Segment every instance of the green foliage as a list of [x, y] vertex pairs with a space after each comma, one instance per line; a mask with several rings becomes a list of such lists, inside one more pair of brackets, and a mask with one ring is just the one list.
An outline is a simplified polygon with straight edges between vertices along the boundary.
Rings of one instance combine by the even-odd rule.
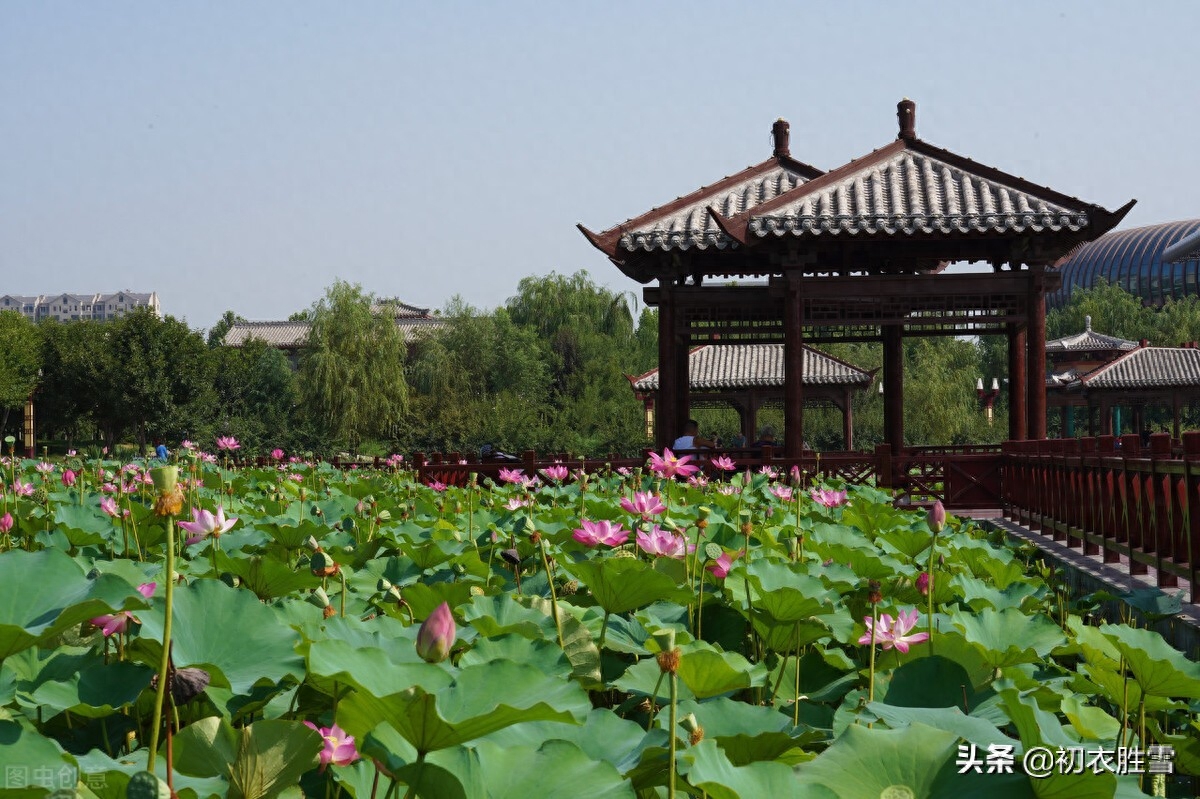
[[327, 289], [325, 297], [313, 305], [308, 346], [301, 364], [301, 387], [306, 410], [330, 438], [354, 448], [364, 437], [383, 435], [400, 418], [407, 406], [407, 385], [404, 374], [406, 345], [391, 313], [374, 311], [375, 297], [363, 292], [360, 286], [338, 281]]
[[15, 311], [2, 311], [0, 315], [0, 417], [0, 431], [6, 426], [8, 414], [11, 409], [23, 405], [37, 384], [38, 372], [42, 365], [42, 355], [40, 341], [35, 325], [21, 314]]

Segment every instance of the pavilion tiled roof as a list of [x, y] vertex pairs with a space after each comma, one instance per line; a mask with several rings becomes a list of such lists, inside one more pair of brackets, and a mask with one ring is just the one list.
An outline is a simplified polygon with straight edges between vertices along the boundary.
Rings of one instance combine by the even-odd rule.
[[1147, 347], [1136, 349], [1121, 356], [1109, 364], [1098, 368], [1080, 378], [1078, 385], [1090, 389], [1138, 389], [1200, 387], [1200, 350], [1192, 346], [1179, 348]]
[[1045, 342], [1046, 353], [1098, 351], [1132, 350], [1138, 347], [1138, 342], [1123, 339], [1095, 332], [1092, 328], [1091, 316], [1086, 316], [1085, 321], [1085, 330], [1080, 333]]
[[[237, 323], [231, 326], [224, 339], [224, 345], [238, 347], [245, 345], [252, 339], [258, 339], [270, 346], [281, 349], [298, 349], [307, 345], [311, 323], [304, 321], [261, 321]], [[434, 317], [417, 317], [396, 315], [396, 324], [407, 343], [411, 343], [419, 337], [444, 326], [445, 322], [441, 319]]]
[[[689, 353], [689, 372], [690, 388], [694, 391], [721, 391], [755, 387], [783, 388], [784, 384], [784, 344], [723, 344], [699, 346]], [[804, 350], [804, 385], [841, 385], [865, 387], [871, 383], [872, 374], [805, 345]], [[659, 371], [655, 369], [632, 380], [634, 390], [640, 392], [658, 391], [659, 387]]]
[[769, 237], [821, 237], [840, 236], [898, 238], [953, 235], [1014, 236], [1047, 231], [1098, 236], [1115, 226], [1134, 203], [1113, 212], [924, 142], [915, 133], [915, 104], [906, 99], [899, 105], [900, 137], [887, 145], [831, 171], [792, 174], [773, 159], [597, 235], [579, 226], [591, 242], [619, 263], [627, 253], [713, 248], [727, 249]]

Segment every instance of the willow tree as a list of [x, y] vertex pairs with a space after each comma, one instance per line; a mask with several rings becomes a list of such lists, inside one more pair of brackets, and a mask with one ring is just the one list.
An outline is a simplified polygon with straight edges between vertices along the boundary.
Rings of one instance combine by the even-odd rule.
[[312, 324], [307, 348], [301, 364], [302, 395], [308, 411], [321, 425], [331, 440], [356, 448], [363, 439], [384, 434], [400, 419], [407, 406], [407, 389], [404, 370], [406, 347], [403, 335], [396, 325], [395, 316], [385, 304], [377, 306], [373, 295], [364, 293], [360, 286], [339, 280], [326, 290], [326, 296], [313, 305], [310, 315]]
[[0, 311], [0, 432], [6, 427], [11, 410], [23, 405], [36, 387], [42, 362], [41, 339], [35, 324], [16, 311]]

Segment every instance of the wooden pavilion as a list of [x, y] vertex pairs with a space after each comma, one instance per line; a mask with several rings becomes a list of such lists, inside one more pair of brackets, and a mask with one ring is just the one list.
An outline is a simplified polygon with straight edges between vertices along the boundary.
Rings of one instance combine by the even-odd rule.
[[[783, 344], [737, 344], [733, 345], [705, 345], [691, 349], [688, 360], [689, 403], [691, 407], [730, 407], [738, 413], [741, 431], [747, 441], [755, 441], [758, 430], [757, 417], [762, 407], [782, 405], [786, 375]], [[844, 449], [853, 450], [853, 394], [867, 390], [873, 380], [873, 374], [806, 345], [804, 349], [804, 400], [807, 407], [833, 406], [842, 412]], [[629, 379], [634, 393], [644, 403], [648, 436], [653, 438], [658, 420], [656, 409], [661, 385], [658, 368]]]
[[[597, 234], [579, 225], [581, 232], [627, 276], [645, 285], [643, 300], [659, 309], [660, 423], [657, 427], [657, 445], [669, 444], [689, 416], [688, 352], [696, 344], [782, 343], [784, 347], [785, 454], [798, 457], [803, 450], [804, 343], [882, 340], [884, 349], [885, 437], [894, 453], [903, 450], [903, 339], [907, 336], [1005, 334], [1009, 343], [1010, 439], [1045, 438], [1045, 292], [1059, 285], [1059, 275], [1048, 267], [1074, 247], [1114, 228], [1134, 203], [1112, 212], [929, 144], [915, 136], [915, 103], [907, 99], [898, 104], [899, 134], [893, 142], [827, 173], [791, 157], [788, 122], [779, 119], [772, 127], [774, 150], [768, 159]], [[942, 271], [947, 264], [960, 261], [989, 263], [992, 273], [955, 274]], [[713, 283], [712, 278], [734, 278], [738, 283]]]

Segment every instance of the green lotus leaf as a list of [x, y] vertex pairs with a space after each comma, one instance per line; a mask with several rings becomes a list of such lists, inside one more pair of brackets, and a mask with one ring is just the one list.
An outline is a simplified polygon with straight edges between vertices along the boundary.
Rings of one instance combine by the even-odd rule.
[[531, 641], [517, 634], [507, 634], [494, 638], [477, 638], [469, 652], [465, 652], [459, 660], [459, 666], [464, 667], [484, 664], [498, 660], [506, 660], [530, 666], [550, 676], [565, 677], [571, 673], [571, 664], [562, 650], [553, 639]]
[[1019, 742], [1006, 735], [994, 724], [982, 718], [965, 714], [957, 707], [899, 707], [879, 701], [867, 704], [864, 717], [872, 716], [892, 729], [903, 729], [914, 724], [920, 724], [955, 734], [962, 739], [985, 749], [989, 745], [1013, 745], [1018, 756], [1023, 751]]
[[[418, 658], [411, 658], [401, 655], [399, 661], [379, 648], [360, 648], [347, 641], [330, 639], [311, 643], [308, 654], [309, 681], [320, 690], [332, 694], [334, 681], [342, 686], [351, 685], [374, 696], [384, 696], [401, 692], [413, 686], [419, 686], [432, 691], [448, 685], [451, 681], [449, 674], [437, 665], [429, 664]], [[368, 732], [370, 727], [350, 731], [356, 734]], [[416, 646], [410, 644], [414, 657]]]
[[36, 672], [30, 679], [19, 682], [17, 688], [22, 696], [22, 704], [36, 710], [46, 718], [65, 710], [82, 717], [98, 718], [110, 715], [118, 708], [133, 703], [150, 683], [152, 672], [146, 667], [128, 662], [104, 663], [101, 657], [91, 652], [75, 654], [60, 648], [38, 663]]
[[209, 717], [187, 726], [176, 735], [173, 742], [175, 763], [180, 771], [202, 777], [225, 777], [229, 783], [228, 799], [271, 799], [297, 783], [302, 774], [314, 768], [323, 744], [320, 734], [300, 722], [272, 719], [259, 720], [244, 728], [234, 730], [225, 719]]
[[[54, 509], [53, 522], [56, 530], [64, 534], [72, 546], [77, 547], [113, 543], [119, 546], [122, 540], [119, 530], [112, 517], [105, 513], [97, 505], [59, 504]], [[130, 537], [131, 555], [133, 544], [132, 537]]]
[[637, 766], [644, 751], [650, 747], [667, 747], [666, 731], [657, 726], [648, 732], [635, 722], [624, 719], [605, 709], [593, 709], [582, 725], [559, 722], [522, 722], [479, 739], [507, 747], [514, 746], [538, 747], [547, 740], [565, 740], [576, 744], [593, 760], [609, 762], [622, 774]]
[[913, 561], [922, 553], [928, 549], [933, 539], [932, 533], [928, 530], [920, 527], [914, 528], [898, 528], [881, 533], [878, 538], [887, 544], [889, 548]]
[[321, 585], [321, 579], [312, 575], [307, 569], [294, 569], [276, 558], [260, 556], [242, 557], [232, 557], [224, 551], [219, 551], [217, 557], [218, 571], [231, 573], [241, 578], [241, 587], [253, 592], [258, 598], [265, 601], [281, 597], [304, 590], [315, 588]]
[[[654, 658], [645, 658], [627, 668], [620, 678], [613, 682], [612, 687], [620, 691], [646, 697], [654, 697], [660, 704], [669, 700], [669, 681], [665, 676], [660, 680], [661, 670]], [[679, 680], [677, 696], [679, 700], [694, 699], [695, 696], [687, 685]], [[657, 693], [654, 691], [657, 684]]]
[[962, 707], [965, 699], [974, 694], [973, 683], [965, 668], [953, 660], [942, 655], [934, 655], [905, 662], [894, 671], [887, 692], [886, 703], [893, 706], [931, 708]]
[[1100, 708], [1088, 706], [1077, 696], [1072, 695], [1062, 700], [1061, 711], [1067, 717], [1075, 731], [1083, 738], [1100, 742], [1110, 742], [1115, 741], [1120, 730], [1120, 722]]
[[[787, 751], [825, 739], [825, 733], [801, 727], [793, 728], [790, 717], [769, 708], [756, 706], [722, 697], [703, 702], [685, 701], [678, 704], [678, 718], [693, 714], [704, 731], [704, 739], [716, 742], [733, 765], [739, 766], [754, 762], [780, 759]], [[664, 715], [660, 714], [655, 721], [663, 727], [668, 723]], [[687, 734], [677, 729], [677, 734], [682, 737]]]
[[[303, 658], [295, 651], [300, 639], [299, 633], [282, 623], [275, 609], [261, 603], [249, 590], [231, 588], [218, 580], [201, 580], [177, 588], [174, 595], [173, 657], [176, 667], [199, 666], [210, 671], [214, 686], [227, 686], [236, 694], [249, 694], [254, 685], [264, 680], [275, 684], [289, 676], [301, 681], [304, 677]], [[143, 622], [141, 637], [161, 641], [163, 616], [160, 602], [156, 602], [155, 609], [138, 614]]]
[[1133, 628], [1126, 625], [1113, 625], [1107, 624], [1100, 628], [1101, 632], [1114, 643], [1123, 656], [1134, 678], [1148, 696], [1179, 698], [1200, 698], [1200, 663], [1188, 660], [1184, 655], [1167, 644], [1160, 634], [1150, 630]]
[[420, 686], [389, 695], [375, 696], [365, 691], [355, 691], [341, 700], [337, 719], [348, 730], [374, 729], [379, 723], [388, 722], [421, 753], [458, 745], [519, 722], [545, 720], [580, 723], [592, 707], [587, 695], [576, 683], [554, 678], [511, 661], [495, 661], [488, 664], [464, 668], [449, 685], [431, 692]]
[[320, 541], [331, 532], [331, 528], [326, 525], [317, 523], [307, 518], [297, 522], [291, 519], [283, 518], [270, 519], [265, 517], [252, 526], [257, 530], [269, 536], [273, 541], [287, 550], [298, 550], [304, 547], [306, 542], [310, 536]]
[[1001, 668], [1021, 663], [1033, 662], [1049, 654], [1053, 649], [1067, 642], [1061, 628], [1045, 616], [1028, 616], [1014, 607], [999, 611], [986, 608], [973, 613], [955, 611], [951, 616], [952, 624], [961, 630], [966, 640], [975, 645], [986, 663], [993, 668]]
[[[25, 722], [0, 720], [0, 762], [4, 767], [2, 788], [4, 797], [44, 797], [49, 791], [34, 781], [34, 775], [46, 775], [56, 787], [74, 788], [76, 780], [70, 778], [77, 774], [73, 759], [63, 751], [57, 742], [42, 735]], [[59, 785], [65, 781], [68, 785]]]
[[[580, 620], [568, 613], [565, 607], [559, 606], [559, 625], [561, 629], [563, 652], [571, 665], [571, 675], [581, 683], [587, 690], [599, 690], [602, 686], [601, 659], [599, 650], [588, 627]], [[520, 602], [540, 611], [550, 617], [553, 611], [550, 601], [541, 597], [527, 596], [520, 598]]]
[[563, 565], [565, 569], [586, 586], [598, 605], [609, 613], [619, 614], [637, 609], [658, 601], [678, 599], [685, 602], [690, 595], [678, 589], [675, 580], [642, 561], [630, 558], [605, 558]]
[[49, 549], [30, 553], [18, 550], [6, 552], [0, 557], [0, 660], [53, 637], [85, 620], [123, 609], [135, 610], [146, 607], [146, 601], [129, 582], [113, 574], [101, 574], [96, 580], [88, 580], [80, 566], [61, 550]]
[[951, 582], [968, 605], [976, 611], [990, 607], [998, 611], [1009, 609], [1021, 609], [1029, 599], [1039, 593], [1039, 588], [1029, 583], [1013, 582], [1008, 588], [1001, 590], [977, 578], [964, 574], [956, 574], [951, 578]]
[[[460, 748], [435, 752], [427, 762], [457, 776], [464, 785], [467, 796], [491, 799], [528, 799], [532, 797], [570, 797], [574, 799], [635, 799], [634, 790], [609, 762], [592, 760], [577, 744], [562, 740], [550, 740], [536, 748], [527, 746], [510, 746], [481, 741], [470, 749]], [[442, 796], [430, 792], [429, 797]]]
[[837, 794], [821, 785], [807, 785], [802, 788], [798, 777], [788, 765], [776, 762], [755, 762], [744, 765], [735, 765], [714, 740], [705, 740], [683, 752], [679, 770], [693, 788], [700, 790], [713, 799], [759, 799], [763, 797], [785, 797], [802, 796], [814, 799], [836, 799]]
[[[78, 795], [98, 799], [127, 799], [126, 788], [130, 778], [134, 774], [145, 771], [146, 763], [145, 749], [139, 750], [132, 754], [115, 759], [98, 749], [93, 749], [86, 754], [74, 756], [82, 776], [80, 780], [87, 788], [87, 792], [80, 790]], [[222, 796], [228, 792], [228, 783], [219, 777], [197, 777], [181, 773], [176, 767], [174, 777], [174, 789], [181, 799], [207, 799], [213, 796]], [[165, 753], [160, 752], [156, 774], [165, 775]]]
[[535, 640], [554, 635], [553, 622], [551, 618], [540, 610], [518, 603], [513, 595], [506, 594], [497, 596], [476, 596], [462, 608], [462, 618], [483, 636], [496, 637], [508, 633], [515, 633], [529, 639]]
[[702, 699], [765, 684], [767, 668], [761, 664], [752, 664], [741, 655], [733, 652], [722, 652], [707, 648], [688, 648], [683, 652], [678, 671], [679, 678], [697, 698]]

